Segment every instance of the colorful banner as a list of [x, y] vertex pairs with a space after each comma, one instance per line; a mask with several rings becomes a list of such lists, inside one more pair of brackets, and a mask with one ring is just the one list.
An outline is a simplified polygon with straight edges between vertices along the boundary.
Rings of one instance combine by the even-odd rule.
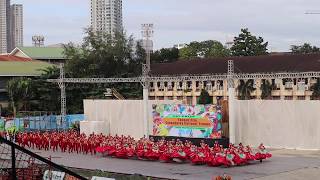
[[165, 104], [160, 105], [153, 105], [153, 135], [158, 136], [175, 136], [179, 137], [200, 138], [221, 138], [222, 125], [221, 123], [222, 117], [221, 110], [214, 105], [194, 105], [196, 106], [177, 104], [179, 105]]

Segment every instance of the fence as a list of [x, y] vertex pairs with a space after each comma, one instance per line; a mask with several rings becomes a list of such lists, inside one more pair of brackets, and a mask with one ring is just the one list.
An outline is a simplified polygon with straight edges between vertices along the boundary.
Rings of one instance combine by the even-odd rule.
[[84, 119], [84, 114], [68, 115], [66, 117], [66, 123], [62, 123], [60, 115], [48, 114], [45, 115], [39, 116], [25, 116], [21, 118], [4, 119], [4, 118], [0, 119], [0, 131], [5, 131], [3, 130], [11, 131], [9, 130], [22, 131], [31, 131], [38, 130], [42, 131], [49, 130], [65, 130], [70, 128], [72, 124], [78, 121], [83, 121]]
[[66, 168], [54, 163], [49, 160], [38, 155], [15, 144], [12, 142], [0, 137], [0, 179], [3, 180], [43, 180], [55, 179], [76, 180], [86, 180], [87, 178], [81, 176], [73, 172]]

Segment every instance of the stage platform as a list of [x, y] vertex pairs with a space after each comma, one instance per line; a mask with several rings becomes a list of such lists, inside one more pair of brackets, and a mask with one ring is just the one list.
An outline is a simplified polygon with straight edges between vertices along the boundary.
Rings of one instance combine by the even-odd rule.
[[186, 140], [190, 141], [194, 144], [198, 146], [202, 140], [207, 144], [212, 147], [216, 141], [225, 148], [227, 148], [229, 144], [229, 138], [223, 137], [219, 139], [200, 138], [188, 138], [184, 137], [168, 136], [165, 137], [161, 136], [149, 136], [151, 139], [151, 137], [154, 138], [155, 141], [157, 141], [163, 138], [167, 139], [165, 140], [170, 140], [174, 139], [176, 140], [178, 139], [182, 141], [186, 141]]
[[118, 173], [129, 174], [139, 174], [147, 176], [170, 179], [189, 180], [209, 180], [218, 175], [222, 175], [224, 173], [231, 175], [236, 180], [245, 180], [249, 179], [258, 180], [270, 180], [279, 179], [283, 180], [300, 179], [318, 179], [320, 175], [320, 151], [305, 151], [283, 150], [270, 150], [274, 157], [262, 163], [255, 163], [245, 166], [229, 168], [201, 166], [195, 166], [188, 164], [184, 164], [164, 163], [148, 161], [133, 160], [119, 159], [106, 157], [76, 154], [63, 153], [59, 152], [32, 150], [42, 156], [47, 157], [51, 156], [52, 161], [65, 166], [84, 169], [99, 170]]

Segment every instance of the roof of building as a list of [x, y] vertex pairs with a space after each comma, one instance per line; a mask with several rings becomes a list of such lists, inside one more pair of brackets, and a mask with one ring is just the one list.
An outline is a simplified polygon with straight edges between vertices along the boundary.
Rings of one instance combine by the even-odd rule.
[[52, 64], [40, 61], [30, 60], [32, 61], [0, 61], [0, 76], [38, 76], [42, 74], [41, 68], [42, 69], [44, 69], [48, 67], [53, 66]]
[[272, 55], [249, 57], [235, 57], [223, 58], [207, 59], [185, 60], [180, 60], [172, 63], [152, 64], [151, 69], [151, 75], [167, 75], [204, 74], [226, 74], [228, 67], [228, 60], [234, 60], [235, 73], [261, 73], [300, 72], [305, 72], [320, 71], [320, 54], [308, 54], [302, 55], [284, 54], [279, 55]]
[[17, 47], [9, 54], [14, 55], [19, 51], [20, 51], [25, 55], [33, 59], [44, 60], [49, 59], [47, 60], [58, 59], [65, 59], [64, 53], [64, 48], [62, 47]]
[[24, 62], [27, 61], [31, 61], [33, 60], [29, 58], [25, 58], [11, 55], [7, 54], [8, 55], [0, 55], [0, 62], [3, 61], [20, 61]]

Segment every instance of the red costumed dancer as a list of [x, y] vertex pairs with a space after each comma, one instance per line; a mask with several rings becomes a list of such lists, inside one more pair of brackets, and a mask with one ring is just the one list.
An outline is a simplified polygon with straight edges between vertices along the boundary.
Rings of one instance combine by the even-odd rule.
[[266, 159], [269, 158], [270, 158], [273, 156], [269, 153], [268, 153], [266, 149], [262, 143], [261, 143], [258, 148], [258, 151], [255, 155], [255, 159], [260, 161], [261, 162]]

